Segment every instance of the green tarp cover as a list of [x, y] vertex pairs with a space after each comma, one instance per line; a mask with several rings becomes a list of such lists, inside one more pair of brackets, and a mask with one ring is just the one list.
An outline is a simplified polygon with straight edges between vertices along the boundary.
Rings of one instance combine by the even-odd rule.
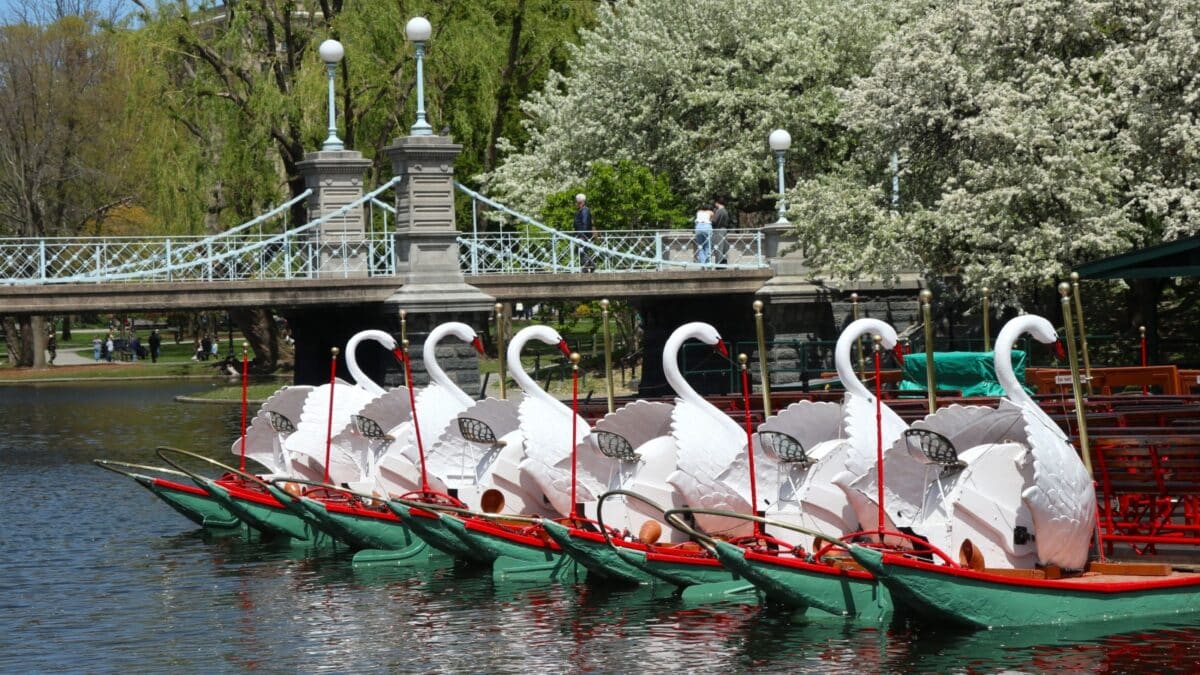
[[[959, 391], [965, 397], [990, 396], [1003, 396], [1004, 392], [996, 377], [993, 352], [934, 352], [934, 360], [937, 389]], [[902, 371], [902, 380], [899, 386], [900, 391], [926, 390], [926, 368], [925, 353], [914, 353], [905, 356]], [[1019, 382], [1024, 386], [1026, 364], [1027, 360], [1025, 352], [1020, 350], [1012, 350], [1013, 369]]]

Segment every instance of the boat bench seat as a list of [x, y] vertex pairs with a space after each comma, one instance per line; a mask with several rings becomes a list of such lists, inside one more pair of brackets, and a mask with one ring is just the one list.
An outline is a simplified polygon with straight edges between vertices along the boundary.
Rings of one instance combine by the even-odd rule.
[[1181, 544], [1200, 545], [1200, 437], [1183, 434], [1152, 434], [1148, 435], [1096, 437], [1091, 444], [1098, 478], [1102, 535], [1109, 553], [1115, 542], [1129, 543], [1139, 553], [1153, 553], [1155, 544]]

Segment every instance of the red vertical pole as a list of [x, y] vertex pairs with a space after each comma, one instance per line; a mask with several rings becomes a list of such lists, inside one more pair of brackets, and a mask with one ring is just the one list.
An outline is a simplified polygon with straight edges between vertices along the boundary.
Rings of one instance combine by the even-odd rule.
[[248, 401], [248, 350], [247, 345], [243, 344], [242, 385], [241, 414], [240, 464], [240, 470], [244, 473], [246, 468], [245, 461], [246, 437]]
[[883, 532], [885, 528], [884, 483], [883, 441], [882, 426], [882, 389], [880, 343], [877, 336], [875, 344], [874, 355], [875, 377], [877, 450], [878, 518], [880, 544], [883, 540]]
[[418, 447], [421, 469], [421, 489], [424, 493], [429, 491], [429, 484], [427, 478], [425, 455], [423, 447], [423, 442], [420, 430], [417, 409], [415, 402], [415, 395], [408, 350], [407, 340], [405, 339], [403, 349], [396, 352], [400, 357], [404, 365], [405, 375], [405, 381], [408, 385], [408, 390], [415, 435]]
[[331, 365], [329, 403], [327, 419], [327, 430], [326, 447], [323, 482], [328, 483], [330, 479], [329, 470], [331, 455], [331, 445], [334, 403], [334, 395], [336, 387], [337, 357], [339, 350], [335, 346], [331, 351]]
[[[756, 474], [753, 447], [753, 432], [750, 401], [751, 395], [751, 387], [748, 368], [747, 369], [748, 357], [744, 354], [739, 354], [739, 361], [741, 365], [744, 412], [744, 422], [746, 431], [751, 500], [751, 515], [757, 515]], [[756, 537], [761, 533], [761, 526], [759, 522], [753, 520], [753, 532]]]
[[577, 512], [577, 456], [577, 446], [578, 398], [579, 371], [578, 364], [580, 358], [577, 353], [572, 353], [570, 357], [573, 365], [572, 417], [571, 434], [571, 451], [572, 455], [571, 468], [571, 501], [570, 514], [573, 519]]

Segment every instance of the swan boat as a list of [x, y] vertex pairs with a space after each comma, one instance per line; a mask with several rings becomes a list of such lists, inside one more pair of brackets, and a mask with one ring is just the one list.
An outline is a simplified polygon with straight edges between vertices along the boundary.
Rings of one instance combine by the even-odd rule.
[[[1028, 332], [1041, 342], [1052, 343], [1056, 338], [1052, 325], [1040, 317], [1026, 316], [1009, 321], [998, 338], [994, 365], [1008, 397], [998, 408], [950, 406], [920, 422], [891, 448], [885, 466], [899, 453], [914, 452], [908, 443], [914, 437], [925, 443], [919, 459], [932, 466], [937, 477], [929, 486], [922, 504], [914, 511], [908, 501], [892, 493], [883, 531], [898, 531], [890, 512], [909, 508], [907, 523], [917, 537], [884, 536], [885, 547], [899, 549], [957, 547], [960, 557], [981, 568], [986, 557], [995, 562], [994, 574], [1019, 574], [1035, 562], [1054, 565], [1080, 564], [1087, 553], [1088, 537], [1095, 513], [1094, 492], [1078, 459], [1057, 427], [1028, 399], [1012, 371], [1010, 349], [1021, 333]], [[798, 608], [814, 607], [829, 613], [867, 620], [882, 620], [890, 616], [895, 605], [888, 587], [880, 585], [870, 571], [843, 556], [825, 555], [840, 547], [826, 542], [813, 554], [740, 548], [718, 541], [711, 543], [718, 557], [764, 591], [770, 599]], [[875, 505], [863, 529], [880, 531]], [[1047, 492], [1059, 496], [1053, 505], [1042, 498]], [[955, 453], [954, 444], [970, 446], [963, 453]], [[775, 520], [772, 524], [786, 529], [795, 525]], [[933, 439], [942, 443], [930, 449]], [[794, 531], [813, 533], [804, 527]]]

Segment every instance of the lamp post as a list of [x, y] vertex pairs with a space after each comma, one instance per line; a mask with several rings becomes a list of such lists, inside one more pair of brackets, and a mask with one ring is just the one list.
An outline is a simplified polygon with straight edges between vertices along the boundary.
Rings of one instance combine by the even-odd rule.
[[325, 63], [328, 82], [328, 118], [329, 122], [328, 135], [322, 146], [322, 151], [344, 150], [344, 145], [342, 141], [337, 135], [336, 113], [335, 106], [335, 73], [337, 65], [344, 58], [344, 49], [341, 43], [336, 40], [328, 39], [320, 44], [318, 50], [321, 60]]
[[791, 144], [791, 137], [788, 131], [781, 129], [776, 129], [770, 133], [768, 140], [769, 145], [776, 157], [779, 200], [777, 224], [785, 224], [789, 223], [786, 217], [786, 201], [784, 195], [784, 157]]
[[414, 136], [432, 135], [432, 129], [425, 118], [423, 83], [423, 67], [424, 43], [431, 37], [431, 23], [423, 17], [414, 17], [406, 23], [405, 31], [407, 39], [415, 44], [417, 103], [416, 121], [410, 128], [410, 134]]

